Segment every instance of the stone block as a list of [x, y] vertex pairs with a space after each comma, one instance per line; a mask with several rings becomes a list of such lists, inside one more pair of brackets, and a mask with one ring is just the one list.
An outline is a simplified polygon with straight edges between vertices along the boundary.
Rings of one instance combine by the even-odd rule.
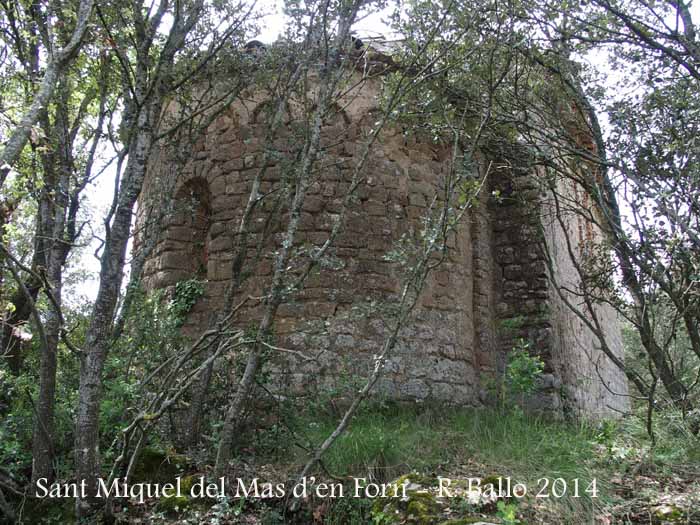
[[430, 387], [423, 381], [413, 379], [399, 385], [399, 393], [404, 399], [419, 400], [424, 400], [428, 398], [430, 394]]
[[411, 206], [422, 207], [420, 208], [425, 207], [427, 203], [424, 195], [417, 193], [413, 193], [409, 195], [409, 203]]
[[207, 278], [210, 280], [215, 281], [231, 279], [232, 265], [231, 261], [228, 261], [216, 259], [209, 259], [207, 266]]
[[505, 246], [496, 250], [496, 259], [499, 263], [504, 264], [511, 264], [515, 262], [515, 249], [510, 246]]
[[243, 145], [238, 140], [227, 144], [222, 144], [215, 148], [210, 157], [213, 161], [226, 162], [231, 160], [240, 158], [243, 152]]
[[188, 251], [176, 251], [172, 252], [167, 252], [162, 255], [159, 260], [159, 269], [164, 270], [174, 269], [183, 270], [188, 270], [192, 265], [192, 258]]
[[545, 262], [541, 260], [530, 263], [527, 267], [527, 271], [528, 275], [539, 277], [546, 277], [547, 273], [547, 266]]
[[517, 280], [522, 277], [523, 273], [523, 267], [517, 264], [514, 264], [505, 266], [503, 270], [503, 274], [506, 279], [513, 280]]
[[303, 207], [303, 211], [311, 213], [319, 213], [323, 209], [325, 201], [323, 197], [315, 195], [307, 195], [304, 200]]
[[226, 159], [224, 163], [220, 166], [223, 173], [229, 174], [230, 173], [234, 173], [240, 171], [244, 169], [244, 164], [242, 158], [235, 158], [231, 159]]

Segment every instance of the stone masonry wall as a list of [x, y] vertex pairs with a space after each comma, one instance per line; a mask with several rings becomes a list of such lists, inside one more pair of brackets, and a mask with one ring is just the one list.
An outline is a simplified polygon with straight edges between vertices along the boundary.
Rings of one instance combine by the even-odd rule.
[[[625, 376], [613, 366], [600, 348], [600, 343], [586, 324], [565, 302], [557, 293], [550, 296], [551, 317], [553, 321], [553, 361], [563, 385], [562, 391], [566, 397], [566, 407], [576, 415], [586, 415], [593, 418], [619, 415], [629, 409], [628, 386]], [[550, 201], [545, 204], [542, 215], [542, 226], [552, 258], [555, 262], [553, 280], [566, 290], [577, 290], [580, 280], [576, 265], [585, 265], [585, 259], [602, 243], [602, 234], [584, 216], [559, 208], [563, 217], [564, 227], [557, 218], [554, 203]], [[620, 320], [612, 307], [606, 304], [596, 304], [595, 309], [597, 320], [605, 330], [606, 343], [622, 359], [622, 341], [620, 329]], [[584, 209], [596, 214], [596, 209], [590, 206], [590, 197], [573, 181], [558, 181], [557, 191], [563, 198], [582, 204]], [[573, 293], [565, 291], [564, 297], [580, 311], [588, 322], [594, 322], [583, 300]]]
[[[490, 208], [494, 233], [495, 254], [497, 339], [501, 371], [508, 351], [521, 339], [528, 343], [530, 351], [543, 359], [545, 366], [538, 390], [529, 402], [531, 407], [548, 409], [556, 413], [594, 417], [614, 417], [628, 407], [627, 386], [625, 377], [602, 352], [597, 338], [584, 322], [561, 298], [558, 289], [577, 290], [580, 279], [573, 260], [582, 263], [588, 250], [602, 243], [602, 235], [592, 223], [579, 214], [563, 212], [564, 229], [558, 220], [552, 194], [545, 184], [546, 174], [540, 169], [531, 169], [527, 151], [516, 146], [502, 147], [489, 153], [499, 159], [493, 162], [492, 193], [498, 196], [491, 199]], [[619, 358], [623, 354], [619, 322], [611, 308], [596, 304], [595, 311], [606, 333], [606, 341]], [[585, 192], [570, 181], [559, 181], [556, 190], [559, 198], [582, 205], [585, 210], [591, 209]], [[565, 296], [590, 320], [584, 304], [573, 293], [565, 292]], [[572, 257], [568, 250], [567, 236], [574, 252]]]
[[[590, 364], [569, 341], [576, 339], [594, 354], [594, 342], [560, 306], [551, 290], [545, 261], [536, 241], [543, 228], [541, 197], [526, 159], [516, 149], [485, 152], [483, 162], [494, 167], [478, 205], [450, 241], [446, 260], [429, 278], [413, 316], [385, 370], [376, 392], [394, 399], [416, 401], [433, 400], [465, 405], [478, 405], [491, 401], [490, 386], [502, 375], [507, 355], [517, 337], [526, 337], [546, 363], [546, 373], [534, 405], [561, 414], [566, 403], [575, 405], [575, 410], [602, 415], [604, 402], [616, 403], [598, 387], [576, 383], [581, 370], [590, 371]], [[388, 332], [381, 305], [394, 302], [402, 284], [400, 270], [384, 256], [402, 236], [420, 231], [422, 216], [448, 170], [449, 148], [418, 138], [407, 138], [400, 129], [385, 129], [370, 153], [366, 166], [367, 183], [361, 187], [344, 227], [321, 271], [310, 276], [304, 289], [280, 307], [275, 332], [278, 346], [320, 356], [317, 362], [306, 362], [288, 354], [268, 367], [270, 386], [285, 394], [307, 395], [319, 389], [337, 388], [350, 376], [367, 376]], [[230, 281], [237, 228], [257, 169], [266, 168], [261, 192], [270, 192], [284, 181], [288, 167], [284, 159], [294, 151], [294, 107], [290, 107], [286, 131], [274, 144], [277, 154], [263, 167], [265, 97], [251, 92], [244, 102], [236, 102], [212, 124], [189, 162], [175, 170], [161, 150], [141, 202], [158, 190], [163, 178], [175, 177], [174, 211], [161, 218], [162, 230], [144, 264], [143, 285], [148, 289], [168, 287], [185, 278], [206, 280], [206, 290], [189, 317], [183, 331], [193, 336], [202, 331], [223, 305], [225, 290]], [[323, 141], [328, 149], [305, 203], [296, 245], [300, 249], [323, 244], [336, 218], [360, 149], [361, 136], [375, 120], [379, 80], [354, 87], [324, 128]], [[249, 257], [243, 264], [250, 271], [238, 296], [261, 296], [271, 274], [274, 253], [285, 219], [269, 222], [274, 199], [268, 199], [253, 220]], [[260, 316], [260, 307], [254, 303], [242, 310], [237, 322], [251, 327]], [[623, 389], [619, 375], [606, 361], [597, 362], [617, 388]], [[142, 211], [136, 221], [141, 224], [150, 219]], [[557, 244], [555, 227], [548, 235]], [[301, 250], [297, 265], [305, 260]], [[619, 330], [611, 321], [610, 331]], [[565, 260], [559, 267], [566, 273]]]

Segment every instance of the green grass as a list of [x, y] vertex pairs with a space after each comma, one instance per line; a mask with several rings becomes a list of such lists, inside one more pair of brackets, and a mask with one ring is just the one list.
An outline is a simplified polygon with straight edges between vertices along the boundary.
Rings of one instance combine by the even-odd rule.
[[[510, 470], [526, 470], [539, 474], [566, 474], [579, 471], [581, 463], [591, 459], [596, 433], [589, 427], [549, 421], [532, 416], [484, 409], [448, 410], [446, 414], [441, 410], [391, 407], [393, 408], [367, 410], [357, 416], [349, 429], [326, 455], [325, 464], [338, 475], [352, 475], [366, 473], [366, 469], [377, 465], [399, 468], [407, 466], [419, 469], [429, 469], [450, 464], [458, 460], [471, 457]], [[318, 443], [332, 431], [336, 421], [329, 419], [309, 423], [304, 430], [307, 438]]]
[[[370, 477], [379, 482], [388, 481], [413, 470], [451, 477], [511, 476], [513, 480], [526, 483], [530, 492], [536, 492], [538, 478], [562, 478], [568, 481], [579, 478], [581, 498], [564, 497], [552, 502], [564, 515], [587, 519], [598, 505], [606, 500], [606, 474], [596, 472], [593, 466], [597, 435], [591, 427], [549, 421], [520, 413], [481, 409], [440, 409], [428, 407], [414, 408], [393, 405], [389, 408], [372, 407], [357, 415], [348, 431], [337, 441], [324, 458], [324, 465], [331, 474], [338, 476]], [[315, 444], [320, 443], [334, 428], [336, 421], [330, 418], [319, 421], [317, 416], [314, 422], [297, 421], [297, 430]], [[597, 475], [598, 479], [599, 500], [592, 500], [584, 491], [591, 479]]]
[[[646, 431], [643, 406], [638, 408], [634, 415], [617, 421], [607, 421], [591, 424], [554, 421], [512, 410], [450, 408], [426, 405], [403, 405], [390, 402], [365, 406], [355, 417], [350, 427], [324, 456], [322, 465], [330, 475], [338, 477], [364, 477], [376, 482], [386, 482], [412, 471], [458, 479], [490, 476], [511, 477], [513, 481], [525, 483], [531, 496], [539, 490], [538, 480], [542, 478], [566, 480], [570, 490], [562, 498], [532, 499], [520, 504], [519, 511], [529, 524], [534, 504], [538, 507], [537, 518], [549, 523], [583, 524], [594, 522], [592, 518], [634, 498], [643, 506], [646, 496], [634, 485], [637, 474], [650, 475], [658, 482], [646, 484], [647, 492], [666, 486], [668, 477], [678, 474], [694, 480], [700, 469], [700, 439], [690, 434], [678, 415], [669, 410], [657, 414], [654, 425], [657, 442], [653, 447]], [[291, 425], [297, 442], [306, 441], [310, 448], [318, 446], [335, 428], [340, 414], [325, 414], [319, 409], [308, 413], [294, 412]], [[288, 468], [294, 471], [307, 459], [307, 453], [300, 448], [293, 448]], [[594, 477], [597, 481], [598, 496], [592, 499], [585, 490]], [[339, 524], [348, 519], [347, 510], [338, 506]], [[573, 497], [571, 490], [574, 479], [579, 479], [579, 497]], [[650, 495], [649, 502], [659, 501], [660, 493]], [[364, 516], [355, 508], [360, 524]]]

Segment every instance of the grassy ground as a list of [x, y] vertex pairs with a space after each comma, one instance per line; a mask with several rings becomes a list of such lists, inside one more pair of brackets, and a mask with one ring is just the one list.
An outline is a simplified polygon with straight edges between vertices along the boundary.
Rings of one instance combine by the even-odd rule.
[[[545, 506], [575, 517], [575, 521], [587, 522], [602, 506], [611, 504], [609, 482], [591, 461], [599, 447], [599, 433], [593, 428], [546, 421], [517, 413], [506, 413], [490, 410], [397, 409], [373, 410], [361, 414], [324, 460], [326, 467], [333, 475], [371, 477], [379, 481], [388, 481], [410, 471], [428, 472], [454, 479], [495, 476], [512, 478], [513, 482], [523, 482], [531, 493], [542, 489], [542, 495], [551, 492], [551, 482], [558, 478], [566, 481], [568, 489], [566, 494]], [[312, 441], [318, 441], [332, 429], [332, 421], [319, 424], [312, 423], [307, 433]], [[597, 477], [598, 498], [592, 498], [584, 490]], [[571, 493], [574, 483], [578, 483], [578, 498]]]
[[[433, 407], [391, 407], [367, 409], [356, 418], [348, 432], [342, 436], [324, 459], [324, 466], [330, 474], [340, 477], [371, 477], [379, 481], [391, 480], [406, 472], [417, 471], [457, 479], [492, 476], [509, 477], [526, 485], [530, 494], [550, 494], [550, 498], [525, 498], [518, 502], [518, 512], [524, 523], [623, 523], [627, 522], [660, 523], [665, 512], [679, 515], [679, 523], [700, 523], [700, 514], [693, 515], [692, 505], [700, 506], [700, 492], [696, 477], [700, 469], [700, 445], [671, 414], [657, 419], [655, 427], [657, 443], [653, 448], [641, 420], [630, 418], [614, 423], [578, 424], [550, 421], [521, 413], [482, 409], [455, 410]], [[311, 422], [301, 418], [296, 421], [295, 430], [314, 443], [318, 443], [334, 428], [334, 418]], [[565, 480], [568, 488], [560, 498], [553, 497], [553, 482], [557, 479]], [[594, 479], [597, 492], [594, 498], [589, 490]], [[564, 483], [560, 480], [556, 487], [560, 493]]]
[[[619, 422], [590, 425], [549, 421], [515, 411], [476, 409], [453, 409], [425, 406], [398, 406], [393, 404], [368, 407], [358, 414], [350, 428], [324, 457], [322, 468], [313, 474], [320, 480], [347, 483], [349, 495], [355, 476], [381, 483], [415, 471], [434, 481], [439, 476], [456, 480], [474, 477], [508, 477], [527, 486], [529, 497], [510, 500], [505, 508], [471, 506], [465, 499], [450, 501], [449, 517], [507, 524], [621, 524], [700, 523], [700, 448], [697, 438], [688, 435], [673, 415], [658, 418], [655, 426], [657, 443], [653, 448], [641, 421], [631, 417]], [[302, 512], [285, 515], [283, 500], [242, 499], [191, 501], [149, 501], [142, 505], [127, 505], [117, 512], [116, 520], [128, 523], [253, 524], [274, 525], [284, 523], [343, 525], [414, 523], [425, 525], [442, 521], [383, 521], [375, 500], [348, 498], [336, 499], [308, 499]], [[311, 412], [287, 411], [264, 429], [253, 429], [239, 452], [239, 461], [229, 475], [233, 478], [285, 481], [295, 478], [306, 458], [308, 449], [320, 443], [334, 428], [338, 417], [315, 410]], [[206, 475], [210, 472], [201, 460], [190, 462], [181, 475]], [[565, 481], [568, 489], [558, 498], [552, 497], [555, 479], [560, 493]], [[595, 478], [597, 495], [586, 490]], [[533, 497], [542, 488], [549, 498]]]

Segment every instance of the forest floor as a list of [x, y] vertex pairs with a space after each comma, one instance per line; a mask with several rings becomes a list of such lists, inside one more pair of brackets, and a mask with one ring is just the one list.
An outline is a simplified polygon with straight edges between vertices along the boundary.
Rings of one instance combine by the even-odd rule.
[[[516, 412], [477, 410], [440, 410], [427, 407], [402, 408], [384, 406], [365, 409], [324, 458], [322, 469], [315, 473], [315, 487], [322, 482], [344, 485], [344, 497], [320, 497], [310, 489], [299, 511], [290, 512], [288, 498], [262, 498], [265, 483], [283, 483], [288, 494], [310, 447], [319, 443], [334, 427], [336, 418], [332, 413], [322, 417], [285, 414], [264, 429], [250, 430], [228, 477], [228, 499], [171, 498], [151, 499], [141, 504], [131, 502], [116, 509], [115, 518], [120, 523], [256, 524], [271, 525], [287, 523], [342, 525], [376, 524], [462, 525], [469, 523], [506, 524], [700, 524], [700, 447], [696, 439], [685, 435], [681, 426], [668, 419], [656, 422], [656, 446], [652, 446], [642, 423], [634, 418], [592, 425], [548, 421]], [[210, 472], [196, 451], [186, 457], [165, 454], [159, 478], [178, 475], [189, 485]], [[466, 489], [469, 478], [481, 478], [483, 484], [501, 478], [502, 488], [520, 483], [528, 489], [525, 497], [511, 497], [496, 501], [480, 499]], [[377, 484], [407, 480], [409, 490], [425, 493], [418, 498], [378, 498], [354, 497], [356, 487], [373, 482]], [[234, 497], [239, 478], [246, 491], [257, 477], [260, 496]], [[451, 485], [439, 494], [439, 477], [450, 479]]]

